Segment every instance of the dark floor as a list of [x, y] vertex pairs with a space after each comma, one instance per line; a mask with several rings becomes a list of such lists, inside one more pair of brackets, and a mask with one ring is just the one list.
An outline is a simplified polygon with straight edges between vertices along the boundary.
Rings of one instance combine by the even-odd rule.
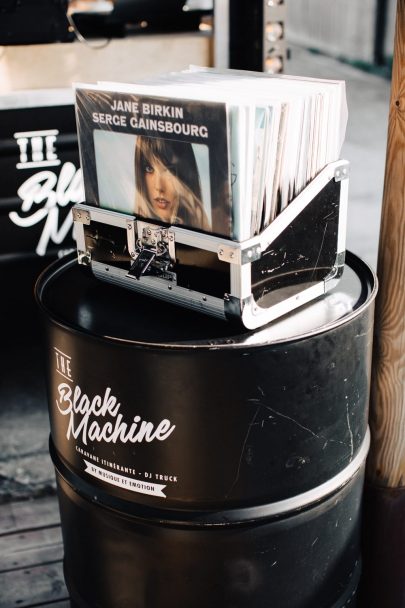
[[53, 608], [70, 608], [69, 596], [64, 583], [62, 562], [63, 550], [58, 507], [56, 497], [6, 503], [0, 506], [0, 608], [29, 608], [46, 606]]

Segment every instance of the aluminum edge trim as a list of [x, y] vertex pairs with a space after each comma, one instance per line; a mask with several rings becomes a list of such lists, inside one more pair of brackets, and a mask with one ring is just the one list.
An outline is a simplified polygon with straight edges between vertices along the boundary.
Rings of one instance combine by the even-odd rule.
[[74, 222], [74, 234], [76, 242], [77, 251], [86, 251], [86, 244], [84, 230], [84, 225], [80, 223], [76, 222]]
[[224, 299], [218, 298], [178, 286], [174, 282], [169, 284], [166, 280], [155, 277], [143, 277], [142, 281], [138, 281], [134, 278], [128, 278], [128, 274], [127, 270], [123, 270], [100, 262], [92, 261], [91, 266], [95, 276], [110, 283], [114, 283], [142, 294], [152, 296], [172, 303], [217, 317], [225, 320], [224, 303]]
[[310, 287], [301, 291], [297, 294], [283, 300], [264, 309], [255, 303], [253, 308], [246, 307], [243, 312], [242, 320], [246, 328], [251, 330], [256, 329], [292, 311], [296, 308], [309, 302], [325, 293], [325, 283], [322, 281]]
[[346, 246], [347, 217], [348, 209], [348, 203], [349, 181], [348, 179], [345, 179], [340, 182], [341, 186], [340, 199], [340, 206], [339, 219], [338, 232], [337, 253], [345, 252]]

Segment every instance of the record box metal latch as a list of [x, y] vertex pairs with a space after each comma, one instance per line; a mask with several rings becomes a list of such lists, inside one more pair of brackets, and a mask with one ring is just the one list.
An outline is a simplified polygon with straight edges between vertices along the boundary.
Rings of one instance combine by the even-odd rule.
[[346, 160], [340, 160], [326, 166], [308, 185], [259, 235], [241, 242], [178, 226], [161, 224], [131, 215], [86, 204], [76, 205], [73, 209], [79, 263], [90, 267], [98, 278], [139, 292], [225, 319], [240, 321], [248, 329], [257, 328], [324, 294], [336, 285], [344, 270], [349, 164]]
[[174, 266], [176, 262], [175, 249], [175, 235], [173, 231], [164, 227], [133, 219], [127, 222], [127, 239], [129, 255], [134, 260], [128, 273], [127, 277], [133, 277], [138, 280], [144, 275], [154, 276], [171, 281], [175, 280], [175, 273], [170, 271]]

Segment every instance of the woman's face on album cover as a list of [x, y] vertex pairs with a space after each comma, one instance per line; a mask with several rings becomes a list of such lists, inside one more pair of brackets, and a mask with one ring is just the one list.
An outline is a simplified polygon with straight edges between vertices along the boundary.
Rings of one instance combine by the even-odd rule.
[[147, 194], [150, 203], [156, 215], [163, 221], [170, 222], [177, 211], [179, 199], [178, 180], [165, 165], [156, 160], [152, 162], [146, 162], [144, 168], [144, 175]]

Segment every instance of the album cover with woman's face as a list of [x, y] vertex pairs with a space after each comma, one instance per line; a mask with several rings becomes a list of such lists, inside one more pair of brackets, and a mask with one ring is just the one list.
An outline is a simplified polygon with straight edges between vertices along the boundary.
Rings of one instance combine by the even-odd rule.
[[76, 106], [79, 142], [86, 199], [85, 203], [133, 215], [137, 217], [170, 225], [175, 225], [232, 238], [233, 230], [230, 183], [228, 133], [228, 115], [225, 103], [154, 97], [83, 87], [76, 88]]

